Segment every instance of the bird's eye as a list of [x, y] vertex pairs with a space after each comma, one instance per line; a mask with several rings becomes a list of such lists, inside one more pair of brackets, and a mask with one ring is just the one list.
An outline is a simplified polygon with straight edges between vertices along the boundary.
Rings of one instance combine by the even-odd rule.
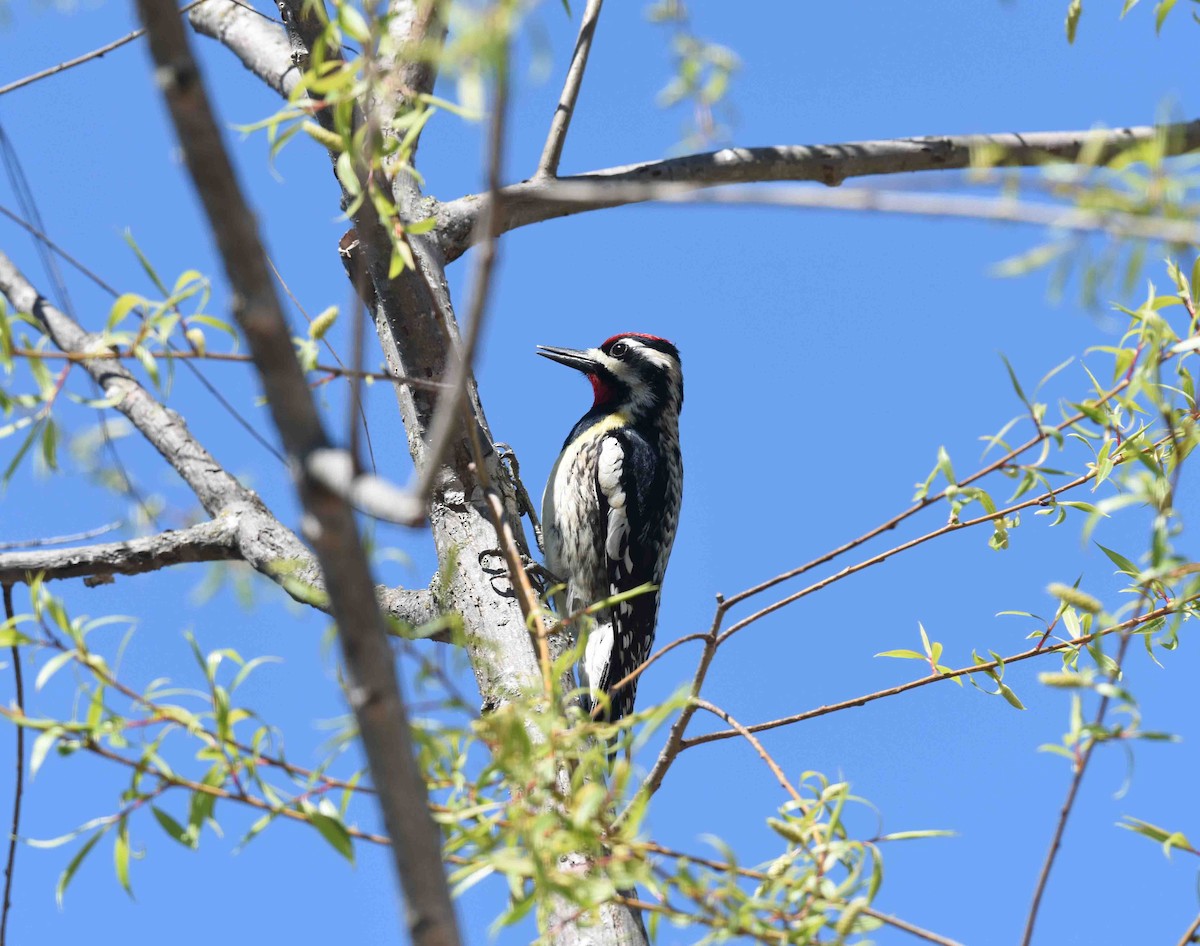
[[610, 350], [610, 355], [619, 359], [629, 352], [629, 345], [623, 341], [615, 343]]

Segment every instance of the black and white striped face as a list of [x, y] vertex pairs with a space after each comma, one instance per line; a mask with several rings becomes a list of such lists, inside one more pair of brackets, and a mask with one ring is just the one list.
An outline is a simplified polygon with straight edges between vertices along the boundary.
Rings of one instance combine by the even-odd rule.
[[539, 354], [585, 373], [592, 384], [595, 398], [592, 409], [625, 410], [635, 417], [669, 411], [677, 414], [682, 405], [683, 389], [681, 366], [678, 350], [671, 342], [656, 336], [636, 333], [627, 333], [611, 337], [596, 349], [576, 350], [539, 346]]

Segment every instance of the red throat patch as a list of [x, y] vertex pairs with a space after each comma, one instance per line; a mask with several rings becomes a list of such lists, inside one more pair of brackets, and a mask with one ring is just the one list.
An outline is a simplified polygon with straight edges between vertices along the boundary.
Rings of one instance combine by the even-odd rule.
[[614, 392], [611, 386], [606, 383], [598, 374], [587, 374], [588, 379], [591, 383], [594, 394], [594, 400], [593, 407], [601, 406], [611, 401], [614, 396]]

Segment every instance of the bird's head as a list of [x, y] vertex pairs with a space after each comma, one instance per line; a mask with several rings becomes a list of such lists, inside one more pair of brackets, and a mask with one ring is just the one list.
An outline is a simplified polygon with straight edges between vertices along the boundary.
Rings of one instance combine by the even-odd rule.
[[538, 354], [585, 373], [592, 385], [594, 394], [593, 409], [626, 410], [631, 416], [631, 420], [658, 414], [678, 414], [683, 401], [683, 385], [679, 351], [670, 341], [653, 335], [634, 333], [623, 333], [609, 338], [598, 347], [583, 350], [538, 346]]

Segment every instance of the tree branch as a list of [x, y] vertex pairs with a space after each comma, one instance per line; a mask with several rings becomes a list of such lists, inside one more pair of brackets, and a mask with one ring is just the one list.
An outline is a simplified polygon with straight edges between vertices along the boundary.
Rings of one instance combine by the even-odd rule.
[[535, 179], [554, 178], [557, 173], [563, 149], [586, 67], [603, 0], [588, 0], [582, 19], [576, 44], [561, 95], [552, 119], [548, 135], [535, 175]]
[[[45, 299], [4, 253], [0, 252], [0, 293], [7, 297], [15, 310], [31, 314], [62, 353], [81, 363], [111, 402], [159, 452], [191, 488], [206, 511], [215, 518], [234, 515], [239, 526], [236, 540], [238, 557], [280, 585], [297, 600], [328, 611], [328, 604], [323, 603], [324, 582], [310, 550], [271, 513], [259, 497], [232, 477], [189, 431], [182, 417], [159, 403], [111, 353], [100, 336], [88, 333], [80, 325]], [[431, 622], [438, 610], [430, 592], [377, 587], [375, 594], [390, 615], [414, 627]]]
[[[1113, 695], [1110, 690], [1102, 693], [1089, 733], [1086, 748], [1080, 753], [1079, 743], [1075, 745], [1071, 779], [1067, 793], [1057, 819], [1049, 848], [1039, 873], [1022, 937], [1019, 946], [1030, 946], [1041, 903], [1064, 836], [1066, 827], [1084, 777], [1095, 749], [1099, 741], [1096, 734], [1102, 731], [1105, 717]], [[1109, 685], [1118, 680], [1131, 637], [1128, 629], [1123, 629], [1113, 668], [1107, 675]], [[1146, 601], [1147, 593], [1144, 589], [1138, 607]]]
[[145, 538], [48, 551], [13, 552], [0, 555], [0, 583], [25, 581], [28, 576], [39, 575], [46, 581], [82, 577], [96, 584], [113, 575], [135, 575], [183, 563], [237, 560], [241, 558], [237, 540], [240, 525], [238, 514], [234, 512], [181, 530], [171, 530]]
[[147, 29], [156, 75], [235, 295], [234, 315], [248, 341], [275, 422], [290, 458], [299, 470], [298, 494], [305, 511], [306, 531], [315, 548], [326, 581], [349, 681], [348, 691], [389, 836], [393, 839], [394, 864], [405, 896], [408, 933], [416, 946], [457, 946], [460, 936], [442, 864], [441, 832], [427, 812], [427, 789], [415, 760], [407, 714], [399, 689], [385, 623], [375, 599], [369, 564], [359, 536], [352, 507], [311, 477], [306, 465], [311, 452], [330, 446], [292, 346], [288, 327], [275, 292], [253, 216], [242, 195], [181, 23], [167, 0], [138, 0], [139, 15]]
[[[789, 181], [813, 181], [835, 186], [850, 177], [967, 168], [977, 154], [997, 155], [1002, 166], [1035, 166], [1055, 161], [1075, 162], [1083, 155], [1093, 161], [1103, 161], [1124, 150], [1163, 136], [1168, 154], [1180, 154], [1200, 147], [1200, 122], [1103, 130], [910, 138], [825, 145], [738, 148], [605, 169], [554, 180], [536, 179], [504, 188], [500, 232], [559, 217], [655, 199], [655, 192], [623, 185], [684, 185], [687, 190], [732, 184]], [[439, 238], [446, 261], [453, 261], [472, 244], [475, 223], [486, 197], [477, 193], [441, 204], [437, 212]], [[588, 185], [588, 192], [573, 199], [567, 186]]]
[[[144, 29], [138, 29], [89, 52], [26, 76], [0, 87], [0, 96], [4, 95], [87, 62], [97, 59], [141, 37], [144, 33]], [[207, 1], [205, 0], [192, 0], [178, 10], [181, 14], [190, 10]]]
[[231, 49], [249, 70], [286, 99], [299, 80], [301, 72], [292, 58], [292, 50], [284, 29], [256, 12], [232, 0], [208, 0], [201, 5], [189, 11], [188, 18], [191, 25], [199, 33], [214, 39]]
[[[1060, 641], [1050, 646], [1043, 646], [1041, 642], [1032, 648], [999, 660], [977, 663], [941, 673], [936, 673], [892, 687], [790, 716], [744, 727], [752, 734], [791, 725], [814, 718], [861, 706], [911, 690], [944, 681], [996, 670], [1014, 663], [1082, 646], [1115, 633], [1127, 633], [1143, 624], [1181, 612], [1200, 601], [1200, 595], [1192, 595], [1123, 622], [1074, 638]], [[681, 751], [711, 742], [738, 737], [742, 732], [733, 728], [703, 734], [682, 740]]]
[[818, 190], [796, 187], [736, 187], [708, 193], [690, 184], [569, 182], [564, 180], [544, 184], [547, 199], [561, 206], [575, 205], [594, 210], [599, 198], [614, 206], [650, 202], [691, 206], [739, 206], [848, 211], [989, 221], [1031, 225], [1077, 232], [1102, 232], [1121, 237], [1189, 245], [1200, 242], [1200, 228], [1189, 220], [1098, 209], [1083, 209], [1021, 200], [1010, 197], [991, 198], [950, 194], [923, 194], [868, 188]]

